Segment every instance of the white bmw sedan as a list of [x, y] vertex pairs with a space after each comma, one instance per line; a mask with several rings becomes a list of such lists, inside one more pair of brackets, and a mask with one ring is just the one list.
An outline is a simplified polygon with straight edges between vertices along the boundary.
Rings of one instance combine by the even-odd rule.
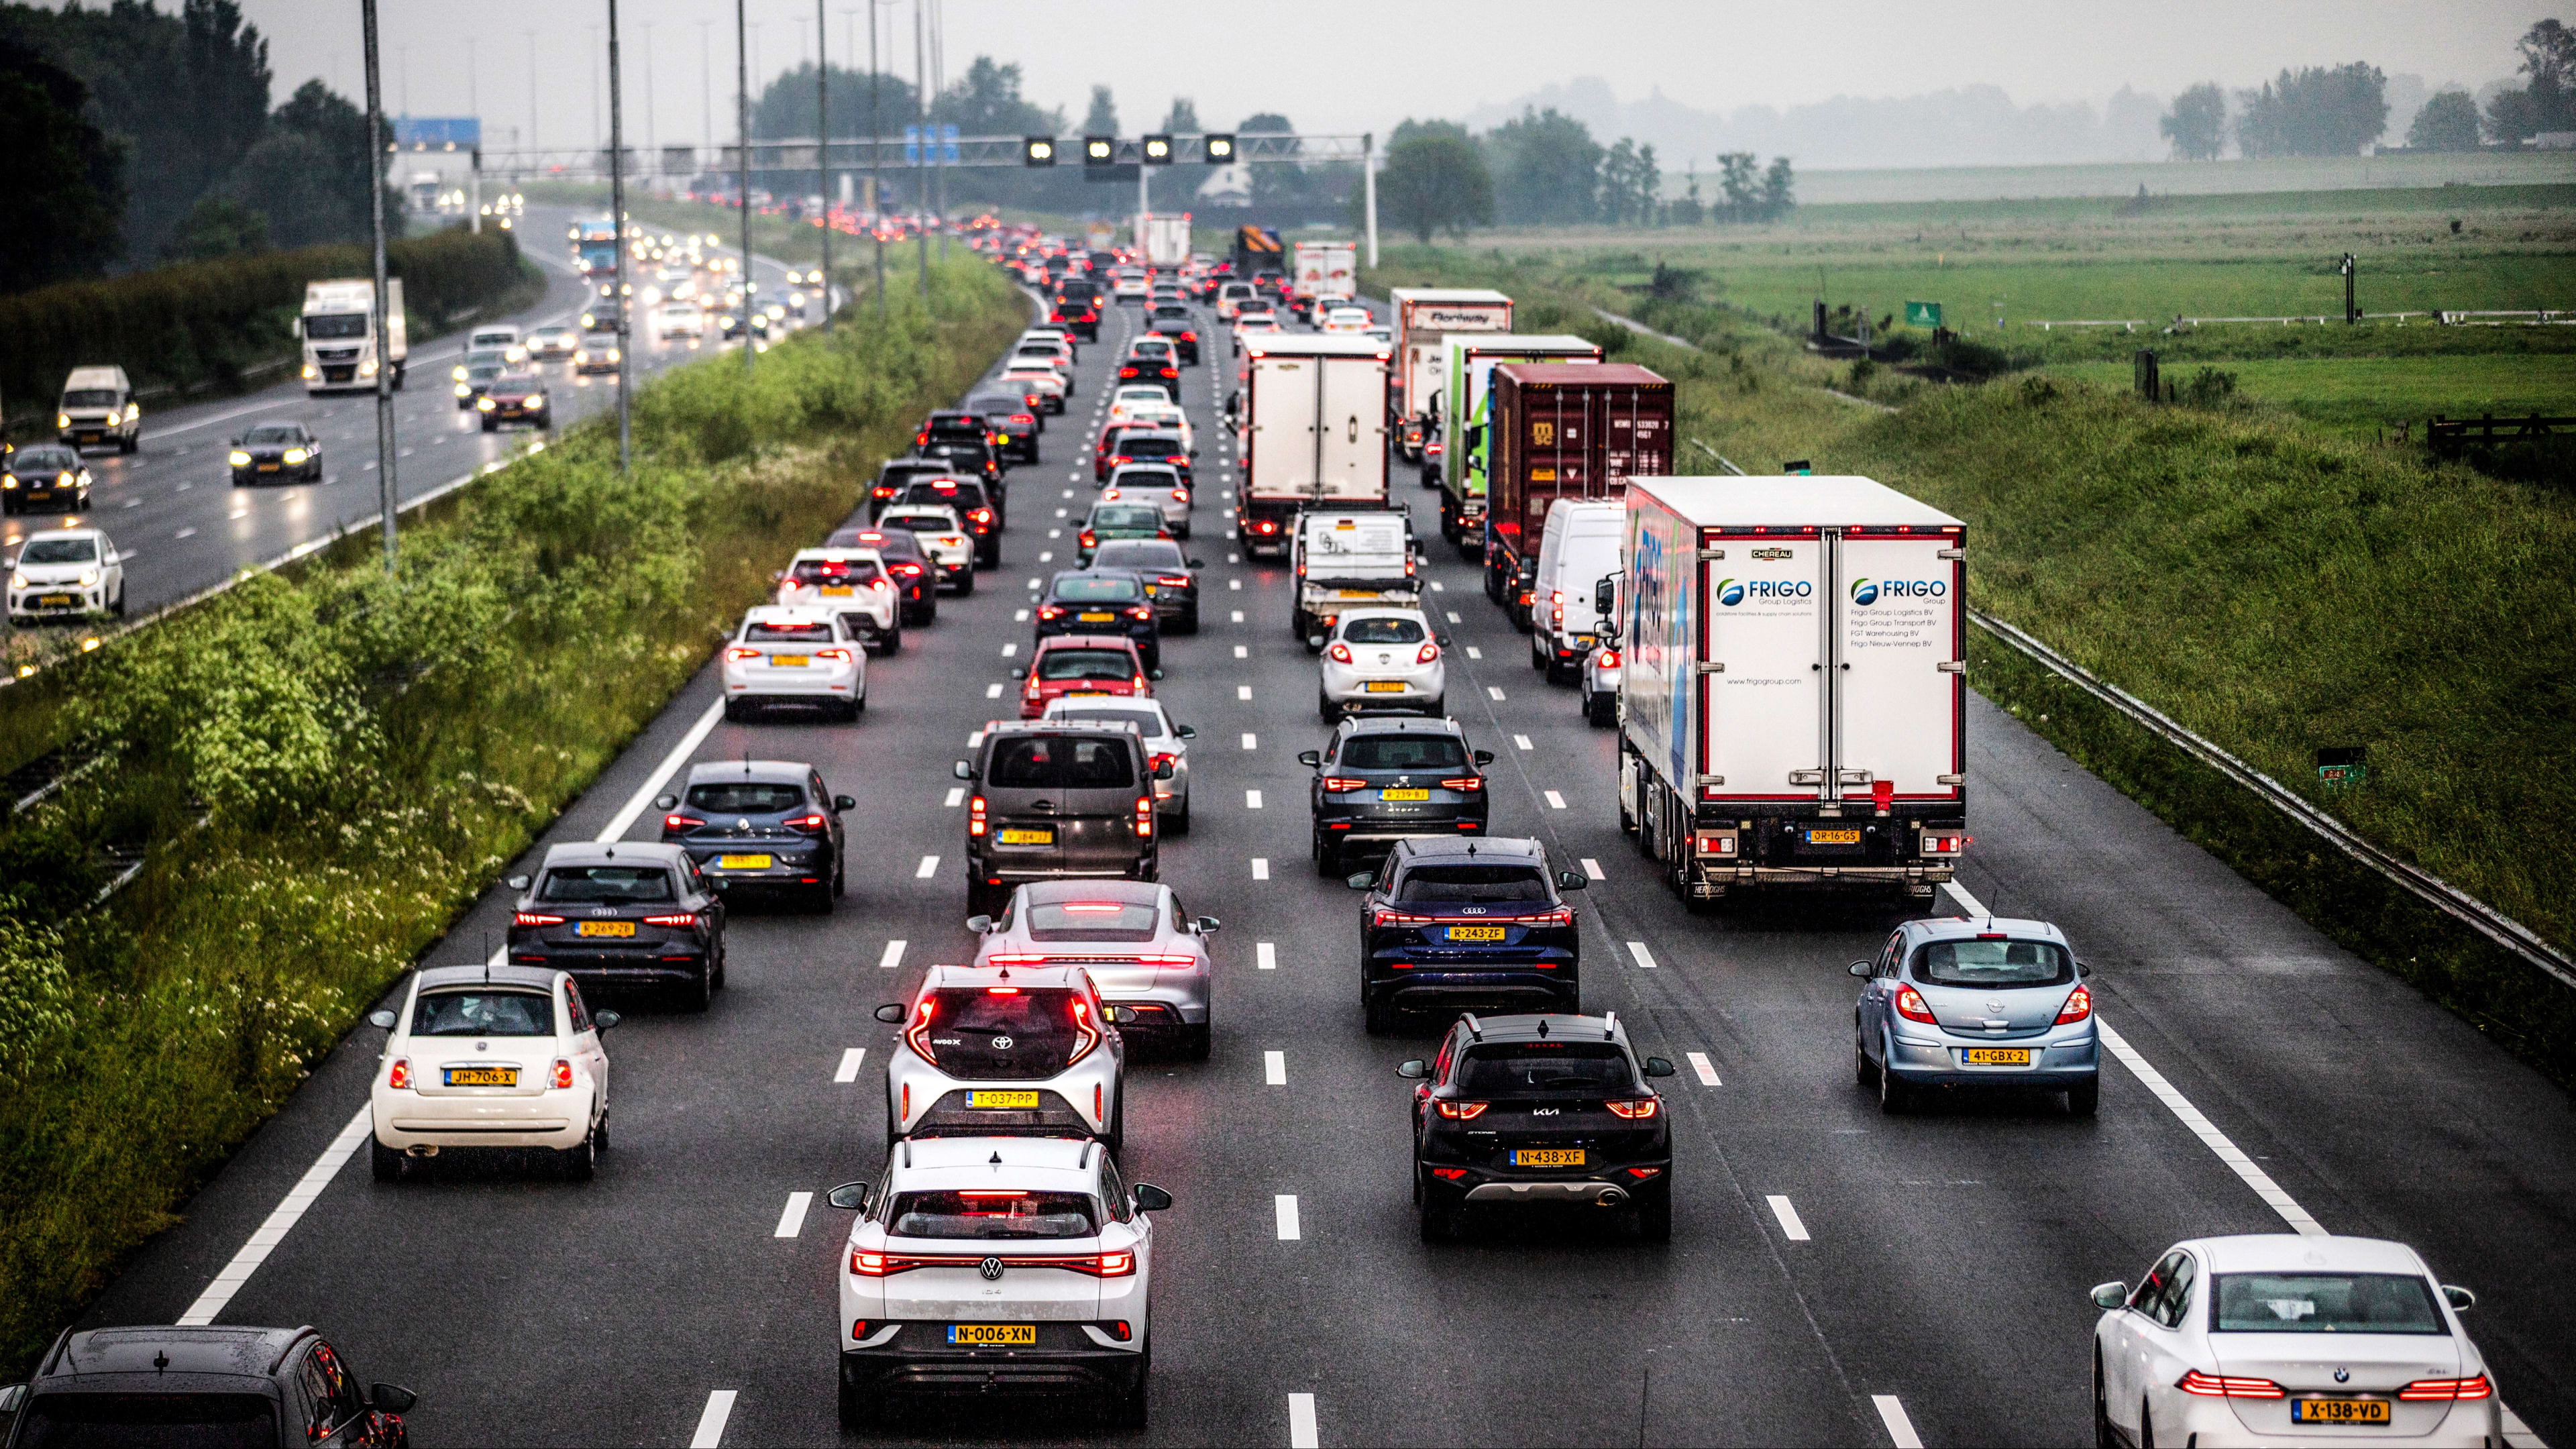
[[617, 1013], [588, 1011], [570, 974], [562, 970], [478, 965], [425, 968], [415, 975], [399, 1009], [376, 1011], [369, 1021], [389, 1034], [371, 1085], [372, 1171], [378, 1181], [396, 1181], [412, 1163], [459, 1150], [540, 1149], [552, 1154], [568, 1177], [590, 1178], [597, 1153], [607, 1148], [610, 1072], [598, 1033], [618, 1024]]
[[2095, 1328], [2094, 1380], [2097, 1432], [2104, 1443], [2222, 1446], [2383, 1444], [2480, 1446], [2504, 1444], [2498, 1389], [2458, 1316], [2475, 1301], [2467, 1289], [2440, 1284], [2419, 1255], [2403, 1244], [2376, 1239], [2275, 1234], [2194, 1239], [2171, 1247], [2135, 1288], [2119, 1282], [2097, 1285], [2090, 1296], [2104, 1311]]

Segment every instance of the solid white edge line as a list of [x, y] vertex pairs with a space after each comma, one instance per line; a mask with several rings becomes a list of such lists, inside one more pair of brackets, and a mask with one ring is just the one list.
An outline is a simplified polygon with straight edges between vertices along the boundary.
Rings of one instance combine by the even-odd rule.
[[[2097, 1028], [2102, 1042], [2187, 1129], [2297, 1233], [2308, 1236], [2329, 1236], [2329, 1232], [2179, 1091], [2167, 1078], [2100, 1015], [2097, 1007]], [[1990, 911], [1955, 880], [1944, 885], [1971, 915], [1991, 915]]]
[[1256, 943], [1256, 952], [1257, 970], [1275, 970], [1277, 966], [1276, 949], [1274, 943], [1265, 941]]
[[739, 1393], [735, 1389], [712, 1390], [690, 1441], [690, 1449], [719, 1449], [727, 1422]]
[[1274, 1209], [1278, 1241], [1296, 1241], [1301, 1239], [1301, 1228], [1298, 1199], [1295, 1194], [1275, 1194], [1274, 1199]]
[[846, 1084], [855, 1082], [866, 1052], [865, 1048], [854, 1047], [845, 1049], [833, 1077], [835, 1084]]
[[814, 1194], [808, 1190], [798, 1190], [788, 1195], [773, 1235], [780, 1239], [792, 1239], [800, 1235], [803, 1222], [810, 1208]]
[[1791, 1201], [1787, 1195], [1767, 1195], [1766, 1199], [1786, 1238], [1792, 1241], [1811, 1241], [1811, 1236]]
[[1321, 1449], [1317, 1420], [1315, 1395], [1311, 1393], [1291, 1393], [1287, 1395], [1288, 1405], [1290, 1449]]
[[657, 765], [649, 777], [611, 820], [593, 839], [598, 843], [618, 842], [646, 809], [668, 780], [695, 752], [722, 717], [724, 702], [720, 699], [709, 705], [702, 715]]
[[908, 944], [908, 940], [901, 938], [889, 939], [882, 953], [879, 964], [880, 969], [895, 969], [899, 967]]
[[1707, 1053], [1698, 1051], [1686, 1052], [1686, 1059], [1702, 1085], [1715, 1087], [1723, 1084]]
[[1909, 1417], [1897, 1396], [1890, 1394], [1874, 1394], [1872, 1401], [1890, 1438], [1897, 1449], [1923, 1449], [1923, 1442], [1912, 1425]]
[[1626, 946], [1638, 966], [1643, 969], [1656, 969], [1658, 965], [1643, 941], [1628, 941]]
[[363, 1103], [247, 1241], [178, 1320], [180, 1326], [203, 1326], [211, 1323], [319, 1197], [362, 1140], [372, 1137], [372, 1102]]
[[1266, 1084], [1284, 1086], [1287, 1080], [1284, 1054], [1284, 1050], [1265, 1050], [1263, 1054]]

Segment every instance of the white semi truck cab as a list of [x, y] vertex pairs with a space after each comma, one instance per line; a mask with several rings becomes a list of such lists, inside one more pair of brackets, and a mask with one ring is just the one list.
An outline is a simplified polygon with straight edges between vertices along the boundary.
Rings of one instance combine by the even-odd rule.
[[349, 389], [374, 390], [380, 369], [390, 368], [395, 389], [403, 386], [407, 352], [402, 280], [388, 279], [388, 314], [381, 332], [373, 325], [373, 283], [366, 278], [308, 282], [303, 310], [296, 323], [303, 350], [302, 378], [310, 394]]

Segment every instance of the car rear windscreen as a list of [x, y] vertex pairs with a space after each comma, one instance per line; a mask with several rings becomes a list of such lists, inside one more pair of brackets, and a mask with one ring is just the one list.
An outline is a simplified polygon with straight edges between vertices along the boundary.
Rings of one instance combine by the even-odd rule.
[[2425, 1279], [2412, 1275], [2336, 1273], [2227, 1273], [2216, 1275], [2212, 1327], [2219, 1332], [2380, 1334], [2448, 1334]]
[[841, 560], [809, 560], [796, 561], [791, 570], [792, 581], [802, 585], [863, 585], [872, 583], [882, 576], [876, 561], [865, 559]]
[[1140, 584], [1132, 578], [1114, 576], [1062, 577], [1056, 582], [1053, 592], [1055, 598], [1066, 601], [1117, 602], [1132, 602], [1141, 596]]
[[744, 627], [743, 642], [805, 642], [828, 643], [834, 638], [829, 623], [782, 623], [754, 622]]
[[[985, 782], [995, 788], [1059, 789], [1068, 788], [1131, 788], [1136, 784], [1129, 744], [1122, 738], [1039, 736], [1008, 738], [996, 744]], [[1123, 657], [1103, 651], [1062, 651], [1073, 654], [1096, 654], [1117, 661], [1122, 672], [1128, 665]], [[1125, 678], [1123, 672], [1109, 677]]]
[[550, 868], [546, 873], [538, 898], [542, 902], [576, 904], [668, 903], [676, 898], [669, 871], [659, 866], [602, 865]]
[[1542, 869], [1529, 865], [1461, 863], [1416, 865], [1405, 870], [1397, 894], [1398, 901], [1430, 903], [1544, 903], [1551, 897]]
[[1427, 634], [1422, 624], [1415, 619], [1396, 617], [1370, 617], [1345, 620], [1340, 637], [1346, 642], [1354, 644], [1419, 644], [1426, 640]]
[[1097, 1033], [1097, 1026], [1077, 1024], [1077, 1009], [1087, 1016], [1088, 1008], [1070, 989], [1040, 987], [1024, 988], [950, 987], [934, 990], [927, 1039], [937, 1065], [949, 1075], [977, 1079], [1044, 1078], [1068, 1066], [1084, 1029]]
[[1617, 1045], [1607, 1042], [1541, 1042], [1533, 1043], [1488, 1043], [1471, 1046], [1458, 1071], [1456, 1085], [1462, 1095], [1477, 1098], [1563, 1093], [1610, 1096], [1636, 1095], [1637, 1087], [1625, 1056]]
[[1111, 901], [1071, 901], [1033, 904], [1027, 908], [1023, 926], [1033, 940], [1044, 942], [1084, 940], [1129, 943], [1150, 941], [1156, 937], [1158, 909], [1153, 903]]
[[424, 992], [415, 1003], [411, 1031], [414, 1036], [550, 1036], [554, 1034], [554, 1011], [551, 995], [528, 991], [497, 991], [483, 990]]
[[1455, 737], [1447, 735], [1367, 734], [1353, 736], [1344, 742], [1335, 764], [1344, 769], [1429, 771], [1463, 769], [1469, 761], [1465, 745]]
[[1113, 505], [1095, 508], [1088, 525], [1095, 531], [1103, 529], [1141, 529], [1158, 532], [1162, 525], [1162, 515], [1159, 508], [1145, 505]]
[[2064, 984], [2074, 980], [2072, 962], [2064, 948], [2050, 942], [1979, 940], [1932, 941], [1917, 950], [1913, 960], [1914, 979], [1927, 984], [1973, 988], [2031, 987]]
[[952, 1240], [1062, 1239], [1091, 1237], [1098, 1231], [1093, 1198], [1082, 1193], [987, 1190], [897, 1193], [888, 1214], [889, 1236]]
[[1187, 560], [1176, 543], [1162, 540], [1121, 540], [1102, 543], [1094, 557], [1095, 565], [1103, 567], [1125, 567], [1145, 569], [1175, 570], [1187, 568]]
[[1149, 709], [1123, 709], [1092, 707], [1059, 708], [1050, 714], [1049, 718], [1117, 724], [1133, 724], [1140, 739], [1162, 739], [1165, 734], [1164, 723], [1160, 715]]
[[1026, 413], [1025, 397], [1016, 396], [985, 395], [970, 399], [968, 405], [989, 419], [997, 415], [1003, 419]]
[[85, 1449], [121, 1449], [125, 1446], [174, 1446], [178, 1449], [272, 1449], [279, 1441], [275, 1405], [263, 1395], [196, 1393], [47, 1393], [34, 1396], [23, 1409], [16, 1444], [24, 1446], [81, 1446]]
[[1123, 441], [1120, 449], [1132, 458], [1171, 458], [1181, 456], [1184, 450], [1178, 440], [1167, 438], [1144, 437]]
[[695, 784], [688, 787], [684, 801], [689, 808], [716, 814], [743, 816], [759, 814], [778, 814], [801, 808], [806, 804], [804, 787], [793, 783], [746, 780]]

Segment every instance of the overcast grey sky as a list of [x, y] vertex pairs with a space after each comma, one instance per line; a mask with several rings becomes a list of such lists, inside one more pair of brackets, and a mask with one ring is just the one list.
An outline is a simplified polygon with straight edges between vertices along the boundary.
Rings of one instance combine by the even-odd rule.
[[[1472, 4], [1363, 0], [1215, 0], [945, 0], [947, 72], [953, 78], [980, 52], [1023, 65], [1029, 99], [1066, 108], [1078, 125], [1091, 83], [1111, 84], [1127, 131], [1160, 120], [1174, 94], [1193, 96], [1207, 123], [1223, 127], [1257, 111], [1281, 111], [1306, 131], [1381, 130], [1409, 116], [1454, 116], [1582, 75], [1603, 76], [1622, 102], [1660, 91], [1681, 104], [1716, 112], [1850, 95], [1900, 96], [1984, 81], [2021, 101], [2100, 100], [2124, 84], [2164, 96], [2201, 79], [2248, 86], [2288, 66], [2367, 60], [2386, 71], [2475, 86], [2513, 72], [2513, 41], [2548, 9], [2531, 0], [2172, 0], [2149, 6], [2009, 0], [1943, 6], [1911, 0], [1852, 0], [1833, 6], [1700, 0], [1481, 0]], [[480, 110], [492, 149], [531, 125], [533, 47], [535, 138], [548, 145], [593, 143], [606, 0], [380, 0], [386, 106], [426, 116]], [[635, 142], [701, 142], [709, 109], [722, 136], [734, 63], [733, 6], [718, 0], [623, 0], [629, 115]], [[242, 0], [245, 13], [270, 39], [280, 98], [315, 74], [356, 97], [362, 52], [358, 0]], [[815, 6], [787, 0], [746, 0], [756, 30], [754, 86], [812, 55]], [[865, 61], [867, 0], [825, 0], [833, 59]], [[900, 54], [887, 68], [910, 75], [913, 1], [878, 5]], [[652, 114], [645, 116], [648, 47]]]

